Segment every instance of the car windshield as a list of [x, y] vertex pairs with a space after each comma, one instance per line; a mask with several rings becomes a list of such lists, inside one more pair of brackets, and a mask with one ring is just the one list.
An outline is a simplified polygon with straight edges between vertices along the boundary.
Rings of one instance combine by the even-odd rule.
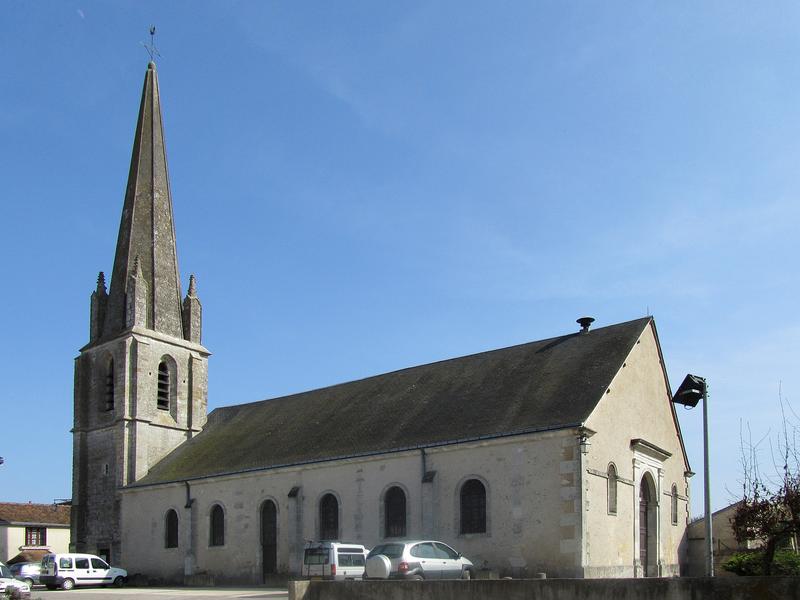
[[372, 549], [367, 558], [379, 555], [383, 555], [390, 559], [395, 558], [399, 558], [403, 555], [404, 545], [400, 544], [390, 543], [392, 544], [387, 544], [379, 545]]
[[0, 564], [0, 577], [5, 578], [10, 578], [12, 577], [11, 573], [9, 569], [6, 565], [2, 564]]

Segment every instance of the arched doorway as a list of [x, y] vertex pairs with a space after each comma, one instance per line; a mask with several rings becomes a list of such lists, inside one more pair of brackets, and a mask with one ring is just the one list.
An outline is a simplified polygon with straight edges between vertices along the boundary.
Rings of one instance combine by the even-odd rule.
[[262, 560], [262, 577], [265, 584], [277, 571], [277, 508], [274, 502], [270, 500], [267, 500], [262, 503], [261, 510], [261, 538]]
[[647, 577], [657, 576], [657, 497], [654, 483], [652, 477], [646, 473], [642, 478], [640, 483], [639, 500], [639, 559], [642, 571], [642, 576]]

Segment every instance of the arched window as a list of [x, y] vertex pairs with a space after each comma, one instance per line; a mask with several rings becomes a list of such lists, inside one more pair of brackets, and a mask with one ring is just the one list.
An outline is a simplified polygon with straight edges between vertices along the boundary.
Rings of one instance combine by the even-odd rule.
[[384, 537], [404, 537], [406, 534], [406, 496], [403, 490], [397, 486], [393, 486], [387, 490], [384, 496]]
[[176, 511], [173, 509], [169, 509], [165, 516], [165, 548], [178, 548], [178, 517]]
[[671, 525], [677, 525], [678, 521], [678, 492], [677, 487], [674, 483], [671, 489]]
[[320, 540], [336, 540], [339, 536], [339, 528], [338, 501], [333, 494], [329, 493], [324, 495], [320, 501], [319, 508]]
[[224, 514], [223, 508], [219, 504], [215, 504], [212, 508], [210, 514], [210, 537], [209, 546], [224, 546], [225, 531]]
[[157, 396], [157, 408], [161, 410], [170, 410], [170, 405], [171, 387], [173, 384], [169, 366], [167, 362], [162, 360], [159, 364], [158, 369]]
[[608, 513], [613, 515], [617, 514], [617, 473], [615, 465], [612, 463], [608, 465], [607, 476], [607, 507]]
[[109, 360], [106, 376], [104, 394], [104, 404], [106, 412], [114, 410], [114, 363], [113, 358]]
[[485, 487], [482, 482], [476, 479], [470, 479], [463, 484], [460, 493], [460, 533], [464, 534], [479, 533], [486, 533], [486, 492]]

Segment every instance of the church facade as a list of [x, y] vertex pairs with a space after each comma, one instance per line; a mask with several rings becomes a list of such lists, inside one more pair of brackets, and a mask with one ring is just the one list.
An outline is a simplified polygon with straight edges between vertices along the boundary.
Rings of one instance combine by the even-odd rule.
[[686, 559], [690, 472], [653, 319], [649, 317], [593, 329], [582, 319], [582, 329], [563, 336], [414, 367], [286, 397], [216, 409], [206, 417], [208, 351], [201, 345], [201, 309], [193, 276], [182, 300], [156, 69], [151, 62], [146, 74], [111, 282], [108, 293], [102, 273], [91, 299], [90, 340], [76, 359], [72, 539], [75, 550], [101, 553], [133, 572], [175, 583], [200, 574], [219, 583], [259, 583], [301, 573], [302, 549], [307, 540], [336, 539], [372, 546], [391, 539], [440, 538], [470, 558], [476, 567], [520, 578], [544, 572], [550, 577], [678, 576]]

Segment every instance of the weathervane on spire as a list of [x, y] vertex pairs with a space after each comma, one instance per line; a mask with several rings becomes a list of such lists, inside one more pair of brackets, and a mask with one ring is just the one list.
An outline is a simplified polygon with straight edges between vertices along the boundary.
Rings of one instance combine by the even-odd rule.
[[141, 42], [147, 51], [150, 57], [150, 61], [153, 62], [156, 56], [160, 58], [161, 56], [156, 47], [154, 41], [155, 36], [156, 32], [156, 27], [153, 25], [151, 25], [149, 30], [150, 38], [150, 45]]

